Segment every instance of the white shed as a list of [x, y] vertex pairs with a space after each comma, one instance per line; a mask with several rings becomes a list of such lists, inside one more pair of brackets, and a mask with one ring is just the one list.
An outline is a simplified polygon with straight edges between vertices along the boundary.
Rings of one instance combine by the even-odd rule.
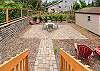
[[100, 35], [100, 7], [91, 7], [89, 8], [85, 8], [75, 12], [76, 25], [77, 23], [80, 27], [81, 26], [94, 33]]

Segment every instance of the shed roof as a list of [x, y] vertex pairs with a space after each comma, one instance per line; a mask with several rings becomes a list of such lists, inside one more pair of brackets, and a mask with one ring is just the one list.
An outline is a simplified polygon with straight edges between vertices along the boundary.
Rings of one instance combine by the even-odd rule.
[[74, 13], [76, 13], [89, 14], [96, 14], [100, 15], [100, 7], [87, 7], [89, 8], [84, 8], [79, 10]]

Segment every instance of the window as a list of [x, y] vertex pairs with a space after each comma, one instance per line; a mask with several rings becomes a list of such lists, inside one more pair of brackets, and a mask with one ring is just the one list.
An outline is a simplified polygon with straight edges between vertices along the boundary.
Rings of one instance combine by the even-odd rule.
[[64, 2], [67, 3], [67, 1]]
[[88, 21], [91, 21], [90, 16], [88, 16]]
[[61, 6], [58, 7], [61, 8]]

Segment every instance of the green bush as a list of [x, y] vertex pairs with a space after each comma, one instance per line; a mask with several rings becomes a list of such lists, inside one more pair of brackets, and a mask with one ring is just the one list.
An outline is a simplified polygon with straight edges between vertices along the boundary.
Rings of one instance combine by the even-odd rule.
[[76, 21], [75, 20], [75, 15], [71, 14], [69, 16], [68, 14], [67, 20], [69, 23], [72, 22]]
[[55, 21], [62, 21], [60, 22], [68, 20], [67, 19], [67, 15], [65, 14], [50, 14], [48, 15], [47, 15], [43, 16], [45, 15], [41, 16], [36, 16], [32, 18], [38, 17], [36, 18], [41, 19], [45, 21], [46, 23], [48, 20]]
[[55, 46], [54, 48], [54, 54], [58, 53], [57, 52], [57, 48]]
[[48, 18], [47, 16], [44, 16], [44, 21], [47, 22]]
[[32, 17], [35, 22], [37, 20], [37, 16], [34, 16]]
[[0, 23], [3, 23], [5, 20], [5, 16], [6, 18], [5, 14], [6, 13], [2, 10], [0, 10]]
[[16, 10], [12, 10], [10, 13], [11, 19], [13, 19], [17, 18], [17, 11]]

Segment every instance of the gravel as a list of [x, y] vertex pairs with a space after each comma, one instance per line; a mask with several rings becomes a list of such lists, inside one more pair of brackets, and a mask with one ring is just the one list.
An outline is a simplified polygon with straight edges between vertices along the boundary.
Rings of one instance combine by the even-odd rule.
[[16, 56], [16, 54], [18, 54], [27, 48], [30, 49], [29, 62], [30, 67], [29, 65], [29, 71], [34, 71], [32, 70], [33, 68], [32, 67], [34, 66], [35, 58], [36, 54], [37, 54], [40, 41], [40, 39], [36, 38], [23, 38], [21, 37], [23, 33], [24, 33], [30, 28], [26, 29], [25, 29], [13, 36], [11, 36], [13, 37], [5, 42], [6, 38], [3, 43], [3, 41], [1, 42], [0, 43], [0, 62], [1, 64], [5, 61], [9, 60], [11, 57]]
[[[54, 39], [53, 42], [54, 43], [54, 47], [58, 48], [58, 50], [56, 54], [56, 58], [58, 66], [59, 66], [59, 48], [64, 48], [65, 50], [66, 51], [73, 56], [75, 56], [76, 59], [76, 53], [74, 49], [74, 43], [83, 44], [87, 45], [89, 47], [93, 50], [94, 50], [96, 46], [100, 45], [100, 36], [97, 35], [92, 33], [89, 31], [73, 23], [69, 23], [65, 22], [59, 23], [58, 21], [58, 24], [69, 24], [75, 29], [80, 32], [80, 33], [88, 38], [89, 39], [61, 39], [63, 40], [59, 39]], [[100, 59], [99, 59], [96, 57], [92, 57], [92, 58], [88, 60], [82, 59], [80, 59], [83, 64], [86, 64], [90, 66], [90, 70], [91, 69], [94, 71], [99, 71], [100, 69]]]

